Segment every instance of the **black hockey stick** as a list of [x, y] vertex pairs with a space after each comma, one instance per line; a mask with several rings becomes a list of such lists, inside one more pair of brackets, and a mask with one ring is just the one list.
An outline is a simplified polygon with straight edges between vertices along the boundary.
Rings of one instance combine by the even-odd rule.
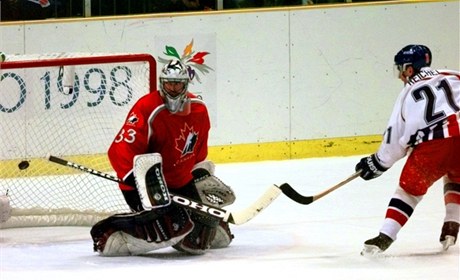
[[[194, 211], [203, 212], [227, 222], [237, 225], [244, 224], [253, 218], [270, 205], [279, 195], [283, 191], [277, 186], [272, 184], [262, 196], [250, 206], [240, 211], [234, 212], [212, 206], [181, 196], [170, 193], [171, 200], [174, 203], [190, 209]], [[48, 155], [47, 159], [52, 162], [69, 167], [94, 175], [119, 183], [124, 183], [123, 180], [115, 176], [92, 169], [84, 166], [52, 155]]]
[[337, 184], [327, 189], [322, 192], [312, 196], [304, 196], [300, 194], [295, 190], [287, 183], [285, 183], [280, 186], [279, 187], [284, 194], [293, 200], [301, 204], [303, 204], [307, 205], [321, 198], [344, 185], [356, 178], [360, 175], [361, 171], [358, 171], [353, 174], [344, 180]]

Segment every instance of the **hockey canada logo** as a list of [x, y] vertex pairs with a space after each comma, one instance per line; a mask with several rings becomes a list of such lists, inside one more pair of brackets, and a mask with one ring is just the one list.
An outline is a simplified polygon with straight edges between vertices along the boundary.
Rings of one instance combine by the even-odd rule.
[[187, 123], [186, 122], [184, 129], [181, 129], [181, 133], [180, 137], [175, 139], [176, 143], [176, 149], [181, 152], [181, 156], [185, 156], [185, 155], [193, 153], [198, 137], [198, 133], [194, 131], [193, 127], [189, 127]]
[[135, 113], [131, 113], [129, 117], [127, 119], [126, 123], [127, 125], [131, 125], [134, 126], [139, 120], [139, 119]]

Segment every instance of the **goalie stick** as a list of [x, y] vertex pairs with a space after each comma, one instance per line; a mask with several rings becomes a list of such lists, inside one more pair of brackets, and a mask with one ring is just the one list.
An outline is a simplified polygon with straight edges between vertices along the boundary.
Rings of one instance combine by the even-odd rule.
[[291, 199], [301, 204], [307, 205], [321, 198], [344, 185], [356, 178], [360, 176], [361, 170], [359, 170], [344, 180], [337, 184], [327, 189], [322, 192], [312, 196], [304, 196], [300, 194], [287, 183], [285, 183], [280, 186], [279, 187], [283, 193]]
[[[229, 223], [237, 225], [244, 224], [253, 218], [270, 205], [279, 195], [283, 191], [277, 186], [272, 184], [262, 196], [251, 205], [244, 209], [236, 212], [231, 212], [227, 210], [202, 203], [188, 198], [170, 193], [170, 196], [173, 203], [190, 209], [194, 211], [203, 212]], [[118, 177], [89, 168], [84, 166], [52, 155], [48, 155], [47, 159], [52, 162], [69, 167], [94, 175], [119, 183], [124, 183], [124, 181]], [[288, 187], [295, 192], [290, 186]]]

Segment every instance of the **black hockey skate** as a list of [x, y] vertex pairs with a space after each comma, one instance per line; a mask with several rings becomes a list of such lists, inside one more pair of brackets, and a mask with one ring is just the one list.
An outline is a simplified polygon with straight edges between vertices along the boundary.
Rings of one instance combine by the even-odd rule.
[[382, 233], [380, 233], [377, 237], [370, 239], [364, 242], [364, 248], [361, 253], [361, 255], [367, 256], [368, 255], [374, 255], [379, 254], [383, 252], [388, 249], [393, 242], [394, 240], [392, 239], [388, 236]]
[[442, 229], [442, 231], [440, 237], [440, 243], [442, 244], [443, 250], [446, 250], [451, 246], [455, 245], [459, 230], [460, 224], [456, 222], [450, 221], [448, 222], [444, 222]]

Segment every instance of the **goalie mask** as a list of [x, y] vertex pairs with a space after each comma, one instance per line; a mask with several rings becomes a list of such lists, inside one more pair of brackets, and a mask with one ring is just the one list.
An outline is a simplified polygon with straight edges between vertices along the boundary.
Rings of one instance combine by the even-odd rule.
[[165, 103], [166, 108], [173, 114], [178, 113], [187, 113], [190, 105], [190, 101], [187, 95], [188, 84], [190, 80], [186, 66], [178, 60], [172, 60], [165, 65], [161, 71], [159, 78], [159, 83], [160, 93]]

